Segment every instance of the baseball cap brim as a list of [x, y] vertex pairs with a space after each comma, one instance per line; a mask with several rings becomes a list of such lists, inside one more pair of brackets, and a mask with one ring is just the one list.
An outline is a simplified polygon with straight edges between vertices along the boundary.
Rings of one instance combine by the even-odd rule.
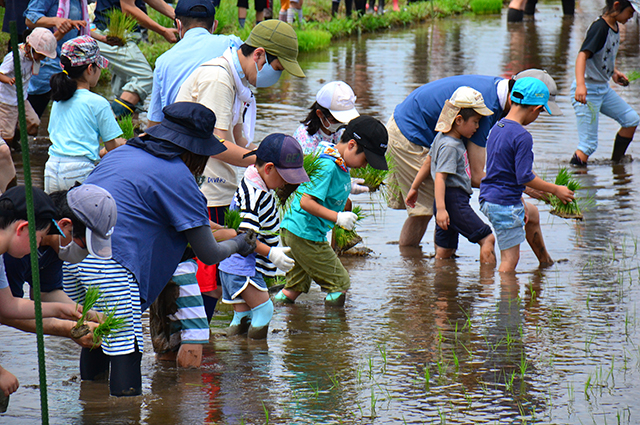
[[109, 62], [107, 59], [100, 55], [98, 55], [96, 59], [95, 64], [100, 68], [107, 68], [109, 64]]
[[333, 117], [338, 121], [344, 124], [348, 124], [352, 120], [356, 118], [360, 115], [356, 109], [357, 108], [353, 108], [353, 109], [341, 111], [333, 110], [329, 109]]
[[563, 114], [559, 106], [555, 101], [556, 100], [551, 100], [551, 96], [545, 108], [550, 115], [555, 116], [559, 116], [563, 115]]
[[299, 78], [303, 78], [306, 76], [302, 70], [297, 61], [287, 59], [282, 57], [278, 57], [278, 59], [285, 70], [292, 75]]
[[310, 180], [306, 172], [303, 167], [297, 168], [284, 168], [276, 166], [275, 168], [286, 183], [291, 184], [300, 184], [305, 182], [309, 182]]
[[384, 155], [377, 154], [364, 147], [364, 151], [368, 164], [375, 169], [382, 170], [388, 170], [388, 166]]
[[92, 232], [88, 226], [86, 229], [86, 242], [88, 251], [91, 255], [100, 259], [110, 259], [112, 256], [112, 252], [111, 241], [110, 237], [104, 238], [100, 237], [97, 233]]

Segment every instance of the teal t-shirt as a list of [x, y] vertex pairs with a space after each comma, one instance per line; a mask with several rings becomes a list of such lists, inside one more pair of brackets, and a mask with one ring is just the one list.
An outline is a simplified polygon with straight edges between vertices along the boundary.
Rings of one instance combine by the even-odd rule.
[[109, 141], [123, 134], [117, 122], [108, 101], [101, 96], [84, 89], [78, 89], [68, 101], [53, 101], [48, 129], [52, 145], [49, 149], [49, 156], [66, 157], [86, 157], [94, 162], [99, 159], [100, 140]]
[[[341, 168], [330, 158], [320, 158], [320, 168], [316, 178], [309, 182], [302, 185], [298, 191], [302, 194], [307, 194], [314, 197], [324, 207], [337, 212], [343, 211], [350, 192], [351, 186], [350, 174]], [[297, 236], [311, 241], [322, 242], [326, 241], [326, 235], [336, 224], [332, 221], [323, 219], [310, 214], [300, 207], [301, 196], [295, 195], [292, 206], [286, 214], [281, 223], [281, 227], [286, 229]]]

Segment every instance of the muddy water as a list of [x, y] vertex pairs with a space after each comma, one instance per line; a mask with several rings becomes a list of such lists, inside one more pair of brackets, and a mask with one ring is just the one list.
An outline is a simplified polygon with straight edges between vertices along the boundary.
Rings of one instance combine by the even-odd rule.
[[[317, 287], [293, 306], [276, 308], [269, 337], [265, 343], [219, 336], [227, 322], [214, 320], [214, 336], [206, 348], [203, 369], [183, 372], [154, 362], [149, 346], [143, 360], [144, 396], [128, 399], [109, 398], [106, 383], [78, 383], [78, 348], [72, 342], [52, 337], [46, 338], [50, 409], [52, 423], [265, 423], [326, 423], [639, 423], [640, 373], [640, 345], [638, 313], [640, 269], [637, 247], [640, 161], [617, 166], [592, 166], [579, 178], [594, 202], [583, 222], [565, 221], [549, 214], [547, 206], [539, 204], [544, 235], [551, 255], [558, 261], [552, 268], [539, 269], [532, 251], [524, 247], [516, 277], [507, 280], [477, 265], [478, 248], [461, 240], [458, 259], [439, 262], [431, 258], [433, 222], [421, 249], [399, 250], [396, 241], [406, 213], [387, 209], [377, 196], [357, 195], [352, 199], [370, 212], [359, 233], [374, 253], [370, 258], [343, 258], [353, 280], [345, 310], [325, 309]], [[293, 132], [322, 83], [339, 78], [354, 86], [360, 111], [385, 120], [410, 91], [427, 81], [451, 75], [477, 73], [508, 76], [526, 67], [545, 67], [558, 81], [563, 118], [543, 116], [529, 127], [535, 139], [536, 171], [551, 178], [568, 161], [577, 141], [569, 95], [575, 57], [588, 24], [597, 16], [600, 2], [586, 0], [580, 3], [575, 20], [563, 20], [558, 1], [538, 5], [537, 21], [507, 26], [504, 17], [464, 17], [334, 44], [330, 50], [302, 58], [307, 80], [286, 79], [275, 89], [260, 92], [258, 138], [274, 131]], [[3, 327], [0, 333], [0, 362], [19, 377], [21, 385], [0, 423], [32, 423], [39, 418], [35, 338]], [[619, 66], [623, 71], [640, 70], [638, 26], [634, 21], [623, 30]], [[594, 157], [604, 159], [610, 154], [616, 125], [608, 119], [601, 119], [601, 145]], [[638, 83], [618, 92], [640, 111]], [[640, 148], [632, 144], [631, 153], [640, 157]]]

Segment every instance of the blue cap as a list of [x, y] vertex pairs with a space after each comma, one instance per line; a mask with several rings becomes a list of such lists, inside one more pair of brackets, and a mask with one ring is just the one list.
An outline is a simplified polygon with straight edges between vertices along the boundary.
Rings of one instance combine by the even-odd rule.
[[536, 106], [540, 105], [544, 106], [546, 111], [552, 116], [552, 113], [547, 105], [550, 95], [548, 88], [543, 82], [536, 78], [530, 77], [525, 77], [517, 80], [516, 81], [511, 92], [511, 101], [517, 104], [526, 105], [532, 105]]
[[[176, 17], [183, 17], [204, 18], [215, 17], [215, 6], [213, 0], [179, 0], [177, 5], [175, 9], [175, 13]], [[198, 6], [202, 7], [206, 10], [196, 11], [191, 10]]]

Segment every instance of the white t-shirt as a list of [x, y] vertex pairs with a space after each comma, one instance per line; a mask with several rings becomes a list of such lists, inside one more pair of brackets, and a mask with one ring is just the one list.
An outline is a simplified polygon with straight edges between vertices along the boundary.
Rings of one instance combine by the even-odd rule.
[[[233, 136], [233, 128], [238, 124], [242, 124], [241, 116], [235, 123], [233, 117], [233, 108], [237, 92], [234, 79], [230, 65], [225, 58], [220, 57], [204, 63], [193, 72], [182, 85], [176, 98], [176, 102], [183, 101], [196, 102], [202, 104], [212, 110], [216, 116], [215, 128], [231, 131], [231, 142], [235, 143]], [[205, 177], [201, 190], [207, 199], [208, 207], [226, 206], [230, 204], [238, 184], [238, 179], [235, 167], [210, 157], [203, 175]]]
[[[26, 101], [28, 94], [29, 80], [31, 80], [33, 61], [27, 57], [23, 49], [23, 45], [20, 45], [19, 50], [22, 74], [23, 92], [23, 97]], [[17, 106], [16, 86], [3, 83], [0, 83], [0, 102], [8, 105]], [[15, 71], [14, 67], [13, 52], [8, 52], [0, 66], [0, 72], [10, 78], [15, 77]]]
[[0, 289], [3, 289], [9, 286], [9, 283], [6, 274], [4, 262], [2, 253], [1, 255], [0, 253]]

